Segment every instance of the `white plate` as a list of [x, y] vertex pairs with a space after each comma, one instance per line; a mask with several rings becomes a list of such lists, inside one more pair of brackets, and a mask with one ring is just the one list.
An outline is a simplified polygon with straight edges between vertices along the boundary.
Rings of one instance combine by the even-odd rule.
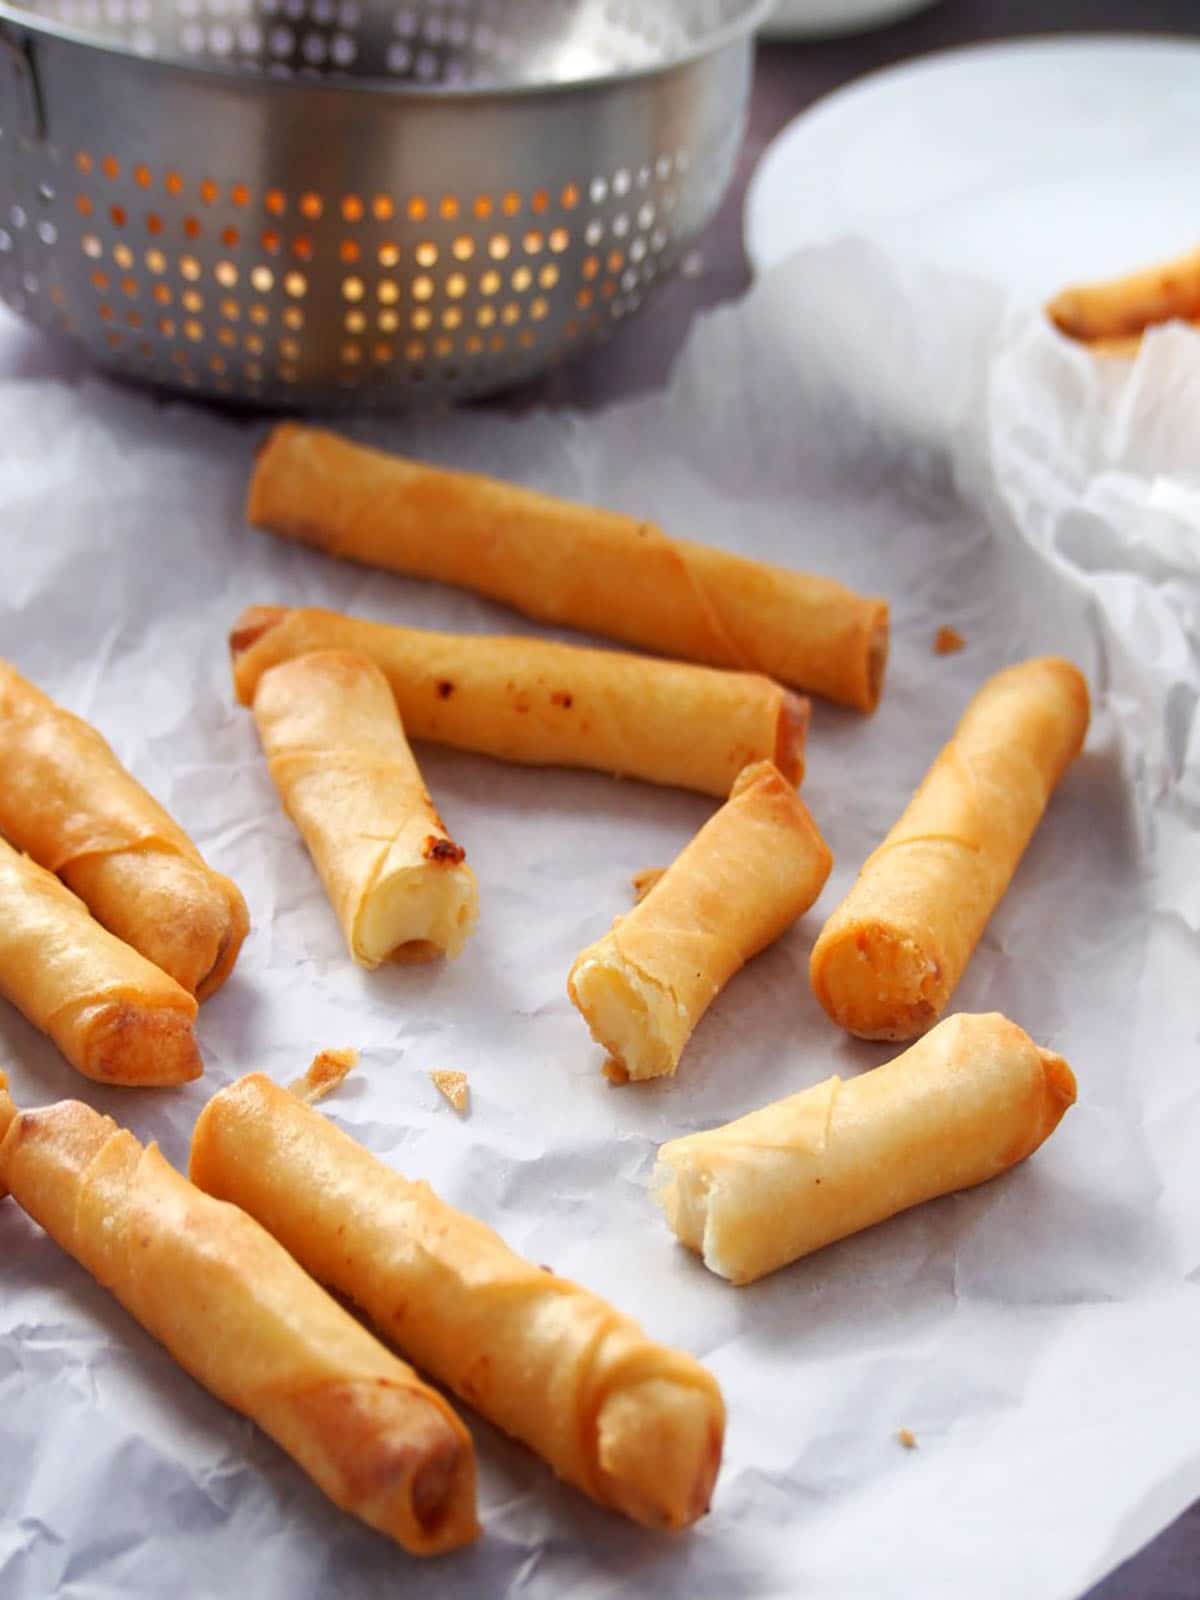
[[774, 38], [828, 37], [880, 27], [899, 20], [931, 5], [935, 0], [778, 0], [777, 6], [760, 31], [764, 36]]
[[760, 272], [797, 249], [851, 233], [876, 240], [894, 252], [999, 281], [1024, 300], [1042, 298], [1067, 281], [1129, 269], [1200, 241], [1200, 43], [1146, 38], [1066, 38], [981, 46], [941, 53], [872, 75], [830, 96], [783, 131], [763, 157], [746, 199], [746, 229], [749, 257]]

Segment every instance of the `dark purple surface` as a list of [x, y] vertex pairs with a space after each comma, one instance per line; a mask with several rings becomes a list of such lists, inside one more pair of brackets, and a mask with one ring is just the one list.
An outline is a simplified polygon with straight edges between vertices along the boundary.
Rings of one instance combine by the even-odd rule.
[[[761, 46], [749, 131], [735, 181], [719, 215], [698, 246], [699, 273], [664, 286], [640, 316], [595, 356], [563, 369], [509, 402], [520, 405], [537, 401], [593, 407], [662, 383], [695, 312], [742, 294], [751, 278], [742, 243], [742, 204], [748, 178], [766, 146], [793, 117], [819, 97], [861, 74], [924, 52], [1005, 37], [1074, 31], [1162, 33], [1200, 36], [1199, 0], [1040, 0], [943, 0], [928, 12], [885, 30], [848, 39], [790, 44], [772, 43]], [[1200, 1600], [1200, 1501], [1171, 1527], [1092, 1590], [1087, 1600]]]

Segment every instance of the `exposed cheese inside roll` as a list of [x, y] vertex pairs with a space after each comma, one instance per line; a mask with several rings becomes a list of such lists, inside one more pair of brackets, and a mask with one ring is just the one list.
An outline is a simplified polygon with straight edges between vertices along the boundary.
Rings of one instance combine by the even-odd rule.
[[287, 811], [303, 835], [355, 959], [369, 968], [391, 958], [418, 959], [459, 953], [478, 918], [477, 884], [460, 847], [450, 839], [433, 805], [405, 736], [387, 680], [370, 659], [344, 651], [321, 651], [280, 663], [263, 674], [255, 691], [254, 714], [273, 778]]
[[672, 1141], [661, 1147], [655, 1175], [658, 1197], [674, 1232], [713, 1272], [741, 1285], [926, 1200], [986, 1182], [1029, 1156], [1048, 1138], [1077, 1095], [1074, 1077], [1063, 1058], [1034, 1044], [1019, 1027], [997, 1014], [959, 1015], [947, 1019], [890, 1063], [845, 1082], [836, 1076], [723, 1126]]

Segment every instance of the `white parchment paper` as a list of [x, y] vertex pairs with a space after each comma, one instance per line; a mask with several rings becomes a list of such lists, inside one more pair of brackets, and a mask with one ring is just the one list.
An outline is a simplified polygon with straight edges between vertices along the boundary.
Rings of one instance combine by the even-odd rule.
[[[481, 1451], [484, 1538], [469, 1552], [423, 1566], [335, 1511], [268, 1439], [206, 1395], [10, 1202], [0, 1207], [0, 1593], [8, 1600], [156, 1597], [601, 1596], [1039, 1597], [1076, 1595], [1200, 1495], [1200, 1086], [1199, 674], [1200, 338], [1180, 330], [1154, 335], [1137, 363], [1101, 368], [982, 286], [903, 271], [848, 243], [792, 260], [695, 332], [669, 391], [595, 416], [475, 413], [363, 427], [363, 437], [656, 518], [673, 531], [837, 576], [893, 599], [894, 649], [887, 693], [873, 720], [817, 705], [805, 792], [838, 863], [815, 911], [726, 989], [669, 1084], [613, 1089], [563, 986], [572, 959], [630, 902], [629, 875], [670, 858], [712, 809], [703, 799], [594, 775], [520, 770], [428, 746], [419, 752], [434, 796], [480, 876], [480, 931], [455, 965], [367, 974], [354, 970], [302, 846], [277, 806], [248, 714], [233, 703], [224, 643], [229, 623], [250, 601], [314, 602], [417, 624], [526, 632], [530, 625], [470, 596], [339, 565], [245, 528], [241, 501], [259, 429], [105, 385], [32, 380], [0, 387], [0, 652], [89, 719], [246, 894], [255, 924], [233, 980], [200, 1013], [206, 1079], [180, 1092], [105, 1093], [79, 1079], [11, 1008], [0, 1005], [0, 1048], [21, 1103], [82, 1094], [184, 1163], [193, 1117], [211, 1090], [253, 1067], [291, 1079], [319, 1047], [357, 1045], [363, 1062], [327, 1109], [382, 1158], [497, 1226], [516, 1248], [591, 1286], [712, 1365], [729, 1401], [728, 1449], [711, 1516], [678, 1540], [640, 1532], [558, 1484], [537, 1460], [467, 1414]], [[805, 965], [816, 932], [988, 673], [1043, 650], [1072, 654], [1095, 686], [1094, 726], [954, 998], [959, 1009], [1003, 1009], [1076, 1066], [1081, 1101], [1034, 1160], [989, 1187], [927, 1206], [741, 1291], [726, 1286], [675, 1245], [645, 1188], [658, 1143], [892, 1053], [839, 1036], [810, 996]], [[441, 1066], [469, 1072], [473, 1111], [460, 1122], [426, 1077]], [[931, 648], [939, 624], [959, 628], [967, 650], [941, 659]]]

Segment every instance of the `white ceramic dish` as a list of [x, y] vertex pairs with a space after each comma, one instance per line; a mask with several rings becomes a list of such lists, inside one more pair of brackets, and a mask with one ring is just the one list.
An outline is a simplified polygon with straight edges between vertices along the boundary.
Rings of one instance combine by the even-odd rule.
[[1043, 297], [1071, 279], [1120, 271], [1193, 246], [1200, 237], [1200, 188], [1195, 157], [1200, 144], [1200, 44], [1183, 40], [1105, 37], [1013, 42], [939, 53], [869, 76], [832, 95], [787, 127], [765, 154], [750, 186], [746, 206], [747, 249], [757, 270], [762, 271], [797, 249], [851, 233], [874, 239], [890, 250], [1003, 283], [1022, 298]]
[[828, 37], [881, 27], [927, 8], [936, 0], [778, 0], [776, 9], [760, 31], [766, 37], [779, 38]]

